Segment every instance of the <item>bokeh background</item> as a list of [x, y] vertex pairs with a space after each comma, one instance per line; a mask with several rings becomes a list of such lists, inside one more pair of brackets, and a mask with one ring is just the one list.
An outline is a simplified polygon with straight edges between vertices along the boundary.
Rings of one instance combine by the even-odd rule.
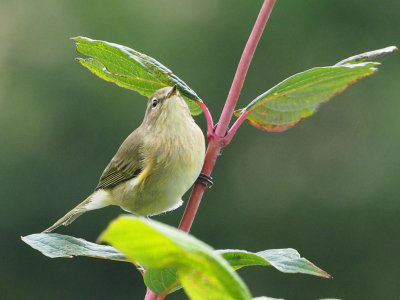
[[[100, 174], [122, 141], [142, 121], [146, 98], [99, 79], [73, 60], [77, 55], [70, 37], [80, 35], [126, 45], [158, 59], [182, 78], [204, 99], [216, 119], [220, 114], [239, 58], [262, 2], [221, 0], [185, 1], [180, 0], [94, 1], [59, 0], [21, 1], [1, 0], [0, 8], [0, 299], [143, 299], [145, 289], [138, 272], [129, 264], [85, 258], [49, 259], [20, 241], [20, 236], [41, 231], [86, 197], [96, 185]], [[331, 280], [302, 275], [282, 274], [272, 268], [254, 267], [239, 271], [254, 296], [266, 295], [288, 299], [315, 299], [331, 297], [343, 299], [400, 299], [400, 259], [398, 253], [400, 245], [400, 154], [400, 84], [400, 57], [398, 53], [385, 58], [378, 73], [357, 83], [322, 107], [318, 113], [285, 133], [266, 133], [244, 124], [231, 144], [222, 152], [213, 173], [216, 183], [213, 189], [207, 191], [192, 229], [193, 234], [218, 249], [233, 248], [253, 251], [291, 247], [333, 275]], [[315, 66], [330, 65], [352, 55], [400, 43], [400, 1], [364, 0], [286, 1], [278, 0], [250, 68], [238, 107], [243, 107], [255, 97], [288, 76]], [[112, 219], [123, 212], [116, 206], [89, 213], [58, 232], [94, 240]], [[176, 226], [183, 212], [182, 208], [155, 219]], [[205, 130], [205, 118], [199, 115], [196, 120]], [[187, 299], [182, 291], [168, 298]]]

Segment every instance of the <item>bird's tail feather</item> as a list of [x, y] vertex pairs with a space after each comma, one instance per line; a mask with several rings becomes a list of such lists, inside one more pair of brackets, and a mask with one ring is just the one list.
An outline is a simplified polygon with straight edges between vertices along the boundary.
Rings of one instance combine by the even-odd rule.
[[57, 221], [51, 226], [42, 232], [46, 233], [50, 232], [59, 227], [63, 225], [67, 226], [71, 223], [77, 218], [86, 212], [90, 210], [101, 208], [107, 206], [111, 204], [109, 201], [105, 201], [104, 197], [96, 197], [96, 192], [89, 196], [89, 197], [79, 204], [65, 215]]

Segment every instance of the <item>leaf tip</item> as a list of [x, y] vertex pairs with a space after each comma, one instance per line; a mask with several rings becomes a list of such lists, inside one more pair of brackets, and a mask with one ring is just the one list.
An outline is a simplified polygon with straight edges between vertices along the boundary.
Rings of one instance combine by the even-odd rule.
[[320, 277], [328, 279], [332, 279], [334, 277], [325, 271], [321, 269], [320, 270], [319, 278]]
[[395, 46], [389, 46], [384, 48], [367, 52], [353, 56], [352, 56], [337, 63], [338, 66], [346, 64], [353, 64], [368, 61], [371, 63], [371, 60], [377, 58], [384, 56], [398, 50], [399, 49]]
[[76, 46], [78, 46], [84, 37], [80, 36], [76, 36], [74, 37], [70, 37], [69, 39], [74, 41]]

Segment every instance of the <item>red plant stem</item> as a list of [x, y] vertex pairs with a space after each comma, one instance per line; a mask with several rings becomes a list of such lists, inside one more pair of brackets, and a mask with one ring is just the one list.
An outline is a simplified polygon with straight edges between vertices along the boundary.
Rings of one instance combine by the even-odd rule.
[[146, 294], [144, 300], [165, 300], [163, 299], [167, 296], [165, 295], [158, 295], [153, 292], [148, 288], [147, 287]]
[[[189, 232], [193, 222], [203, 195], [204, 191], [206, 187], [200, 183], [196, 182], [192, 191], [191, 195], [180, 223], [179, 227], [182, 231]], [[223, 146], [217, 143], [218, 138], [211, 138], [206, 152], [204, 165], [203, 166], [202, 173], [210, 176], [212, 170], [215, 164], [215, 163], [219, 149]]]
[[[203, 102], [199, 103], [205, 115], [207, 122], [207, 137], [209, 141], [205, 157], [202, 173], [206, 175], [210, 176], [215, 164], [219, 151], [231, 140], [237, 129], [246, 117], [242, 115], [233, 125], [229, 135], [225, 137], [231, 119], [251, 61], [256, 48], [276, 0], [265, 0], [246, 45], [241, 58], [232, 84], [215, 132], [213, 128], [213, 121], [210, 112]], [[189, 200], [179, 226], [182, 231], [189, 232], [193, 223], [195, 217], [205, 189], [207, 188], [196, 181]], [[162, 295], [157, 295], [148, 289], [144, 300], [162, 300], [166, 297]]]
[[206, 105], [205, 106], [204, 102], [199, 102], [199, 105], [202, 109], [206, 119], [207, 123], [207, 138], [210, 139], [210, 138], [213, 134], [214, 129], [214, 125], [213, 121], [212, 116]]
[[248, 112], [243, 112], [239, 117], [234, 123], [229, 130], [228, 133], [225, 138], [225, 145], [228, 145], [232, 139], [235, 134], [237, 130], [246, 118], [248, 114]]
[[158, 295], [154, 293], [147, 287], [146, 294], [144, 300], [157, 300], [158, 296]]
[[[226, 101], [215, 132], [208, 132], [209, 144], [206, 153], [205, 160], [202, 171], [203, 174], [210, 176], [215, 164], [218, 154], [222, 147], [226, 145], [227, 140], [225, 135], [232, 117], [241, 90], [251, 61], [256, 48], [276, 0], [264, 0], [263, 4], [252, 31], [245, 47], [236, 72]], [[188, 233], [192, 225], [204, 192], [206, 187], [197, 182], [194, 187], [179, 226], [180, 229]], [[236, 122], [235, 131], [231, 131], [230, 140], [239, 126], [244, 119], [244, 116], [240, 123]]]
[[258, 43], [260, 39], [276, 0], [265, 0], [255, 23], [242, 55], [226, 101], [216, 131], [216, 136], [225, 136], [228, 127], [230, 122], [240, 94], [249, 66]]
[[167, 295], [158, 295], [153, 292], [148, 288], [147, 287], [146, 294], [144, 300], [164, 300], [166, 296]]

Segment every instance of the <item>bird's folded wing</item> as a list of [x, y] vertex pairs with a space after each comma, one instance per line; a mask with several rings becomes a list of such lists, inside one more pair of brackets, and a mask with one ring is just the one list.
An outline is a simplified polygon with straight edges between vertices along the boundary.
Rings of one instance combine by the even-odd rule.
[[117, 152], [103, 172], [101, 176], [98, 184], [96, 190], [100, 189], [111, 188], [123, 182], [131, 179], [138, 176], [143, 168], [143, 161], [141, 151], [141, 143], [142, 139], [138, 130], [134, 130], [122, 144]]

